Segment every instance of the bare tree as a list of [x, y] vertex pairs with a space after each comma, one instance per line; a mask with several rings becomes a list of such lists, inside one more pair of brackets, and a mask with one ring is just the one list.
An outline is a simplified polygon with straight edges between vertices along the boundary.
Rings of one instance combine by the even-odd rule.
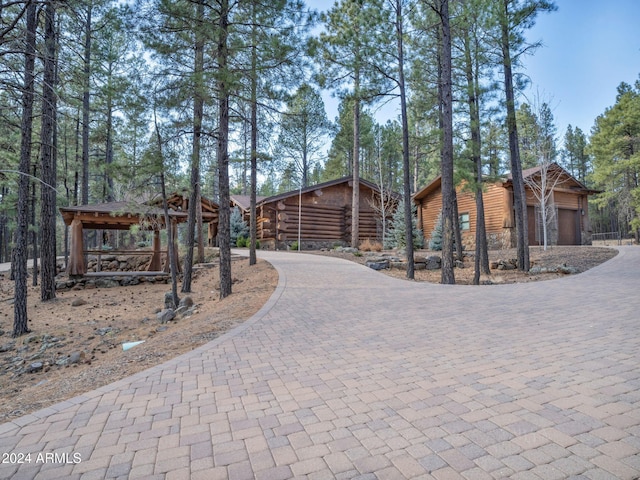
[[[554, 190], [566, 180], [566, 176], [563, 169], [555, 163], [543, 159], [538, 168], [538, 171], [524, 178], [524, 182], [529, 188], [533, 194], [536, 200], [536, 233], [540, 232], [543, 243], [543, 249], [547, 250], [550, 240], [550, 230], [554, 228], [557, 224], [556, 208], [554, 201]], [[541, 228], [541, 233], [537, 228]]]

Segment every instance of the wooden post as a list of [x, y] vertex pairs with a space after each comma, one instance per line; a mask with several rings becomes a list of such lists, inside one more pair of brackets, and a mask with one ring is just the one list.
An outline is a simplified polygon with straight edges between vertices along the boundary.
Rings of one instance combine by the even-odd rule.
[[84, 261], [83, 226], [81, 220], [74, 218], [70, 227], [71, 231], [69, 259], [67, 271], [69, 276], [83, 276], [86, 272], [86, 266]]
[[147, 271], [162, 271], [161, 247], [160, 234], [159, 230], [154, 230], [153, 243], [153, 251], [151, 259], [147, 268]]

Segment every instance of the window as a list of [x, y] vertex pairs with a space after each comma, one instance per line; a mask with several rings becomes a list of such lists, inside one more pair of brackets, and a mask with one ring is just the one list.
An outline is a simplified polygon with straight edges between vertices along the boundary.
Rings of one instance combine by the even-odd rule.
[[463, 213], [459, 215], [459, 223], [461, 231], [469, 230], [470, 228], [470, 224], [469, 213]]

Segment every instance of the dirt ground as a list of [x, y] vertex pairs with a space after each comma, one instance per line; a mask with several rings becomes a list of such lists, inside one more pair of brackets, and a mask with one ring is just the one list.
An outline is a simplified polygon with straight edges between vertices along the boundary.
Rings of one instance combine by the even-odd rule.
[[[579, 273], [588, 270], [617, 255], [617, 250], [603, 247], [589, 247], [561, 246], [559, 247], [549, 247], [546, 251], [541, 247], [530, 247], [530, 257], [531, 267], [537, 266], [552, 269], [562, 266], [575, 268]], [[504, 270], [492, 269], [489, 276], [481, 275], [481, 283], [486, 285], [510, 283], [519, 283], [549, 280], [567, 275], [559, 272], [531, 274], [516, 270]], [[465, 254], [463, 268], [454, 268], [456, 284], [472, 284], [474, 273], [474, 256]], [[489, 251], [489, 262], [515, 263], [517, 255], [515, 249]], [[363, 264], [371, 257], [380, 255], [376, 252], [357, 254], [333, 251], [319, 252], [319, 253], [348, 259]], [[415, 270], [415, 280], [433, 283], [441, 283], [441, 270]], [[406, 279], [406, 268], [391, 268], [380, 272], [397, 278]], [[427, 257], [431, 255], [439, 255], [441, 252], [431, 252], [427, 250], [415, 251], [415, 257]], [[383, 254], [393, 254], [393, 252], [379, 252]]]
[[[278, 273], [264, 260], [249, 268], [248, 259], [235, 259], [232, 263], [232, 296], [219, 300], [219, 271], [217, 267], [199, 270], [192, 283], [192, 298], [196, 306], [193, 315], [162, 324], [156, 319], [156, 312], [164, 307], [164, 294], [171, 290], [170, 285], [148, 283], [123, 287], [60, 291], [54, 301], [41, 303], [39, 287], [29, 287], [28, 298], [29, 334], [16, 339], [11, 338], [13, 323], [13, 282], [8, 280], [9, 274], [0, 275], [0, 423], [21, 416], [115, 381], [191, 350], [213, 339], [249, 318], [264, 305], [277, 286]], [[122, 343], [141, 340], [145, 342], [125, 351]], [[33, 373], [27, 373], [33, 363], [42, 363], [42, 369]], [[85, 305], [71, 306], [77, 298], [85, 301]], [[76, 358], [78, 363], [70, 363], [69, 358]], [[180, 298], [188, 295], [178, 292]]]
[[[31, 333], [17, 339], [11, 338], [13, 315], [13, 283], [6, 274], [0, 274], [0, 422], [7, 421], [102, 386], [185, 353], [217, 337], [252, 316], [268, 299], [276, 287], [278, 279], [276, 271], [264, 260], [250, 268], [246, 259], [235, 259], [232, 265], [233, 295], [220, 301], [217, 287], [219, 280], [217, 268], [198, 269], [192, 285], [195, 308], [193, 315], [163, 324], [156, 319], [156, 312], [163, 308], [165, 292], [171, 290], [167, 284], [143, 284], [123, 287], [60, 291], [54, 301], [44, 303], [39, 300], [39, 287], [29, 287], [28, 311]], [[582, 272], [615, 256], [617, 252], [613, 249], [589, 247], [556, 247], [545, 252], [536, 248], [530, 249], [533, 265], [552, 267], [568, 264]], [[528, 275], [514, 270], [502, 271], [495, 270], [489, 278], [491, 283], [508, 283], [544, 280], [564, 275], [559, 273]], [[465, 258], [465, 268], [456, 268], [456, 283], [469, 283], [473, 275], [473, 258]], [[440, 271], [418, 270], [415, 280], [439, 283]], [[337, 256], [361, 263], [366, 262], [367, 254], [358, 255], [331, 251], [314, 253]], [[490, 252], [490, 261], [507, 260], [516, 256], [513, 250]], [[383, 272], [403, 279], [406, 273], [399, 268]], [[122, 343], [141, 340], [145, 342], [125, 351]], [[42, 368], [32, 373], [27, 373], [33, 363], [42, 363]], [[83, 305], [71, 306], [78, 299], [85, 301]], [[432, 252], [418, 252], [417, 255], [428, 255]]]

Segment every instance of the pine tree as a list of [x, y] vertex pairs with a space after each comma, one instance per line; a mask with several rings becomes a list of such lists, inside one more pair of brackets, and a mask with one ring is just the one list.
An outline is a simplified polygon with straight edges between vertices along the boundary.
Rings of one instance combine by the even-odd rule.
[[236, 245], [237, 239], [241, 237], [246, 238], [249, 232], [249, 228], [247, 224], [243, 218], [243, 216], [239, 208], [235, 207], [232, 211], [230, 217], [230, 231], [231, 245]]
[[331, 125], [326, 116], [324, 103], [319, 93], [307, 84], [303, 84], [287, 102], [287, 111], [282, 114], [280, 135], [278, 141], [278, 150], [284, 162], [292, 162], [300, 174], [302, 187], [308, 187], [310, 173], [319, 160], [319, 156], [324, 145], [324, 141]]
[[[392, 221], [384, 240], [384, 247], [387, 249], [406, 249], [407, 243], [404, 200], [401, 200], [398, 204], [397, 208], [392, 218]], [[423, 247], [424, 243], [423, 231], [417, 227], [417, 207], [413, 202], [411, 208], [413, 248], [418, 249]]]
[[429, 249], [435, 251], [442, 251], [442, 236], [443, 232], [442, 219], [442, 212], [440, 212], [437, 218], [436, 223], [430, 237], [429, 244]]

